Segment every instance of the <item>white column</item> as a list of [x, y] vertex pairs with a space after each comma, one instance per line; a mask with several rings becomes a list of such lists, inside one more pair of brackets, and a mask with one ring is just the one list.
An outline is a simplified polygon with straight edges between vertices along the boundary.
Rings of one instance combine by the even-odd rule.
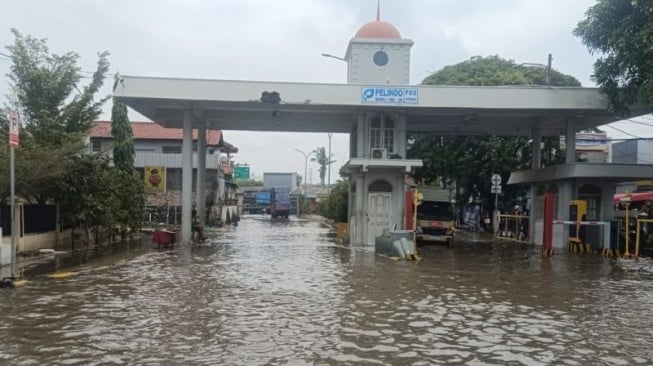
[[183, 122], [182, 164], [182, 198], [181, 196], [182, 206], [181, 235], [181, 243], [187, 243], [191, 242], [192, 208], [192, 179], [193, 175], [192, 152], [192, 110], [188, 109], [184, 111]]
[[354, 157], [361, 158], [369, 157], [369, 148], [367, 144], [367, 140], [366, 125], [365, 121], [366, 117], [364, 113], [359, 113], [357, 119], [357, 132], [356, 136], [357, 140], [357, 150], [355, 153]]
[[206, 123], [202, 121], [198, 129], [198, 142], [197, 157], [198, 167], [196, 196], [197, 198], [197, 212], [199, 219], [199, 223], [201, 227], [205, 227], [206, 221], [206, 168]]
[[[565, 180], [563, 181], [559, 181], [558, 186], [558, 204], [555, 220], [570, 220], [570, 202], [575, 196], [574, 192], [576, 188], [574, 182], [570, 180]], [[562, 225], [561, 230], [562, 238], [568, 238], [569, 229], [569, 225]], [[554, 244], [556, 239], [554, 237]], [[564, 239], [562, 240], [563, 244], [564, 244]]]
[[565, 164], [573, 164], [576, 162], [575, 147], [575, 121], [572, 119], [568, 119], [566, 123], [566, 130], [565, 143], [566, 147]]
[[532, 127], [532, 156], [531, 169], [537, 169], [541, 168], [541, 150], [542, 136], [541, 131], [539, 127]]
[[401, 155], [402, 159], [407, 159], [406, 137], [407, 135], [407, 116], [404, 112], [398, 118], [395, 132], [396, 136], [395, 145], [395, 153]]
[[355, 175], [356, 183], [356, 194], [354, 206], [355, 217], [356, 225], [355, 234], [355, 238], [352, 238], [352, 244], [364, 245], [363, 236], [363, 230], [365, 230], [367, 225], [367, 219], [365, 215], [364, 205], [365, 197], [364, 199], [365, 192], [364, 183], [364, 179], [362, 175]]

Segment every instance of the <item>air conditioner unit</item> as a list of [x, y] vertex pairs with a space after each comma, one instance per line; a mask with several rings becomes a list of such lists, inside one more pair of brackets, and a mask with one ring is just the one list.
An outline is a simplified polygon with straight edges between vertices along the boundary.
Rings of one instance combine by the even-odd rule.
[[382, 148], [372, 148], [371, 151], [371, 155], [373, 159], [386, 159], [386, 149]]

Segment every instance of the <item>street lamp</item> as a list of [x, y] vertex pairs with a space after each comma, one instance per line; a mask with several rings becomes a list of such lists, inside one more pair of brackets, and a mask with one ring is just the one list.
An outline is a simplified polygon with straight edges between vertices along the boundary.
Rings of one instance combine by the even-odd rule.
[[331, 163], [331, 144], [332, 134], [330, 131], [328, 134], [329, 141], [328, 150], [328, 160], [327, 158], [328, 166], [328, 183], [327, 185], [328, 189], [329, 194], [330, 192], [331, 187], [330, 185], [330, 181], [331, 175], [330, 171]]
[[545, 81], [546, 85], [550, 87], [550, 76], [552, 68], [552, 54], [548, 54], [547, 63], [546, 65], [538, 63], [523, 63], [513, 66], [514, 67], [524, 66], [533, 67], [538, 67], [542, 68], [546, 70]]
[[320, 54], [324, 57], [337, 59], [338, 60], [342, 61], [347, 62], [347, 60], [341, 57], [335, 56], [331, 54], [325, 53]]
[[300, 153], [304, 156], [305, 160], [305, 172], [303, 180], [304, 182], [304, 198], [306, 201], [307, 193], [307, 183], [306, 179], [307, 175], [307, 164], [308, 158], [312, 153], [313, 155], [314, 151], [309, 152], [308, 154], [303, 151], [299, 149], [293, 149], [296, 151]]

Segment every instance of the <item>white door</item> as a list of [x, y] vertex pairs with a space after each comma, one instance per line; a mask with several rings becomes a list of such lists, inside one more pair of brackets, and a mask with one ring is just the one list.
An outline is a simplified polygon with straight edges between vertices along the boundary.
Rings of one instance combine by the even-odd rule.
[[368, 208], [368, 218], [366, 243], [371, 246], [374, 246], [376, 237], [381, 235], [384, 229], [392, 229], [392, 214], [391, 193], [381, 193], [376, 192], [372, 193], [369, 193]]

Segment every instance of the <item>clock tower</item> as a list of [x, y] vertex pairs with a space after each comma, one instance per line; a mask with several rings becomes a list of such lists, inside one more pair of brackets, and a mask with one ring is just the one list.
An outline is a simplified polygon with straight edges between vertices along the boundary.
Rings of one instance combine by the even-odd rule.
[[345, 59], [348, 65], [347, 80], [349, 84], [390, 85], [408, 85], [410, 81], [410, 51], [413, 44], [412, 40], [402, 38], [400, 33], [394, 25], [380, 19], [380, 8], [377, 8], [377, 17], [375, 21], [369, 22], [361, 27], [350, 41], [346, 52]]

